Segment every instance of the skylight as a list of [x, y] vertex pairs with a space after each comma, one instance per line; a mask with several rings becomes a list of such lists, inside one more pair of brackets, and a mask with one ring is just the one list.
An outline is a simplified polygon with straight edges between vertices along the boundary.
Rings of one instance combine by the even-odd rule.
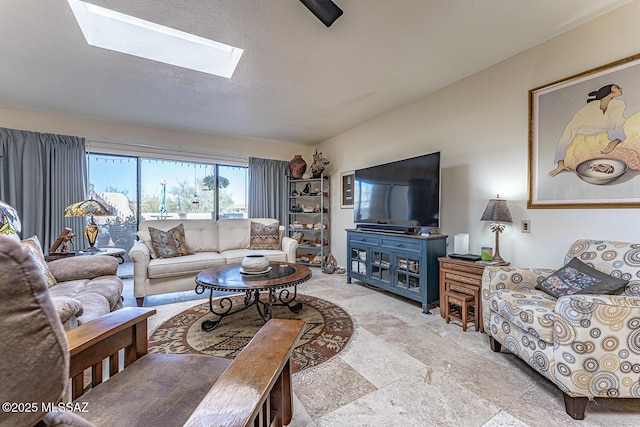
[[67, 0], [88, 44], [94, 46], [214, 75], [231, 78], [243, 53], [243, 49], [231, 46], [177, 30], [134, 17], [78, 0]]

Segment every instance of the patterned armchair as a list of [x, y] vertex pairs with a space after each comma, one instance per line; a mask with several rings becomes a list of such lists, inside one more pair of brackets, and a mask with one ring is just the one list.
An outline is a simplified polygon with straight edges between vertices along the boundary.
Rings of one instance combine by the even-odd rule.
[[640, 244], [608, 241], [578, 240], [570, 248], [565, 257], [565, 264], [575, 257], [599, 271], [630, 281], [621, 295], [568, 295], [557, 299], [534, 287], [555, 270], [525, 268], [506, 266], [485, 268], [482, 283], [482, 314], [486, 332], [489, 336], [492, 350], [498, 352], [504, 346], [557, 386], [563, 393], [566, 411], [573, 419], [583, 419], [588, 400], [597, 397], [622, 398], [640, 398]]

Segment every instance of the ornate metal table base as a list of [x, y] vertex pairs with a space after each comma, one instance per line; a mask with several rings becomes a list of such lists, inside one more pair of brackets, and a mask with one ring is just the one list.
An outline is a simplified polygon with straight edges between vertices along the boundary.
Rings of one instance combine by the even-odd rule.
[[[275, 262], [270, 262], [270, 269], [263, 273], [254, 275], [241, 273], [239, 264], [233, 264], [214, 267], [201, 271], [196, 277], [196, 294], [203, 294], [208, 288], [209, 292], [209, 311], [217, 316], [217, 320], [205, 320], [202, 324], [203, 331], [210, 331], [216, 328], [224, 317], [231, 315], [255, 305], [259, 315], [265, 323], [272, 318], [273, 306], [286, 306], [293, 314], [302, 311], [302, 304], [295, 301], [297, 296], [297, 285], [308, 280], [312, 274], [310, 269], [304, 265]], [[243, 303], [234, 303], [230, 296], [214, 298], [214, 291], [244, 293]], [[289, 291], [293, 287], [293, 293]]]
[[[209, 308], [210, 312], [220, 317], [215, 320], [204, 320], [202, 323], [202, 330], [208, 332], [214, 330], [220, 323], [223, 318], [244, 310], [255, 304], [258, 313], [265, 323], [272, 318], [272, 306], [286, 306], [292, 313], [299, 313], [303, 307], [302, 303], [298, 302], [294, 304], [297, 294], [297, 285], [293, 285], [294, 290], [292, 295], [288, 289], [282, 289], [278, 290], [273, 288], [265, 289], [246, 290], [242, 307], [232, 311], [233, 307], [233, 300], [229, 297], [225, 297], [218, 299], [214, 299], [214, 288], [209, 288], [210, 293], [209, 298]], [[206, 290], [206, 287], [200, 285], [196, 287], [196, 293], [201, 294]], [[217, 307], [213, 304], [217, 300]], [[269, 291], [261, 293], [261, 291]], [[265, 296], [265, 300], [261, 299]]]

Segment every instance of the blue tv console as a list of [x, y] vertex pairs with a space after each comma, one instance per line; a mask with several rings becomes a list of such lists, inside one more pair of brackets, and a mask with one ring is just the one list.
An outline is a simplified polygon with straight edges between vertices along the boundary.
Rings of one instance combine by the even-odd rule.
[[347, 233], [347, 282], [351, 283], [353, 278], [373, 286], [402, 296], [421, 303], [423, 313], [430, 314], [428, 305], [439, 300], [439, 270], [438, 258], [446, 255], [446, 235], [403, 235], [373, 231], [353, 230], [349, 229]]

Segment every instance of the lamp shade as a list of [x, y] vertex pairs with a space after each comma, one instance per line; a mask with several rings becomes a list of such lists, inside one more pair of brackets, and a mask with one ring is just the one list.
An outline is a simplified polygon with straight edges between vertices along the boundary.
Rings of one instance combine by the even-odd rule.
[[16, 235], [21, 232], [21, 222], [17, 212], [13, 207], [7, 204], [0, 200], [0, 234], [9, 235], [15, 234]]
[[79, 202], [75, 203], [66, 207], [64, 211], [64, 217], [79, 216], [109, 216], [114, 214], [110, 206], [93, 199], [89, 199]]
[[85, 227], [84, 234], [88, 241], [90, 246], [86, 251], [93, 252], [99, 250], [95, 248], [95, 244], [99, 231], [98, 227], [94, 221], [94, 216], [107, 216], [114, 215], [112, 208], [106, 204], [93, 199], [90, 199], [75, 203], [66, 207], [64, 213], [64, 217], [79, 216], [90, 216], [91, 218], [88, 225]]
[[513, 223], [509, 208], [507, 205], [506, 200], [499, 198], [498, 194], [496, 199], [490, 199], [481, 218], [482, 221], [489, 221], [507, 223]]

